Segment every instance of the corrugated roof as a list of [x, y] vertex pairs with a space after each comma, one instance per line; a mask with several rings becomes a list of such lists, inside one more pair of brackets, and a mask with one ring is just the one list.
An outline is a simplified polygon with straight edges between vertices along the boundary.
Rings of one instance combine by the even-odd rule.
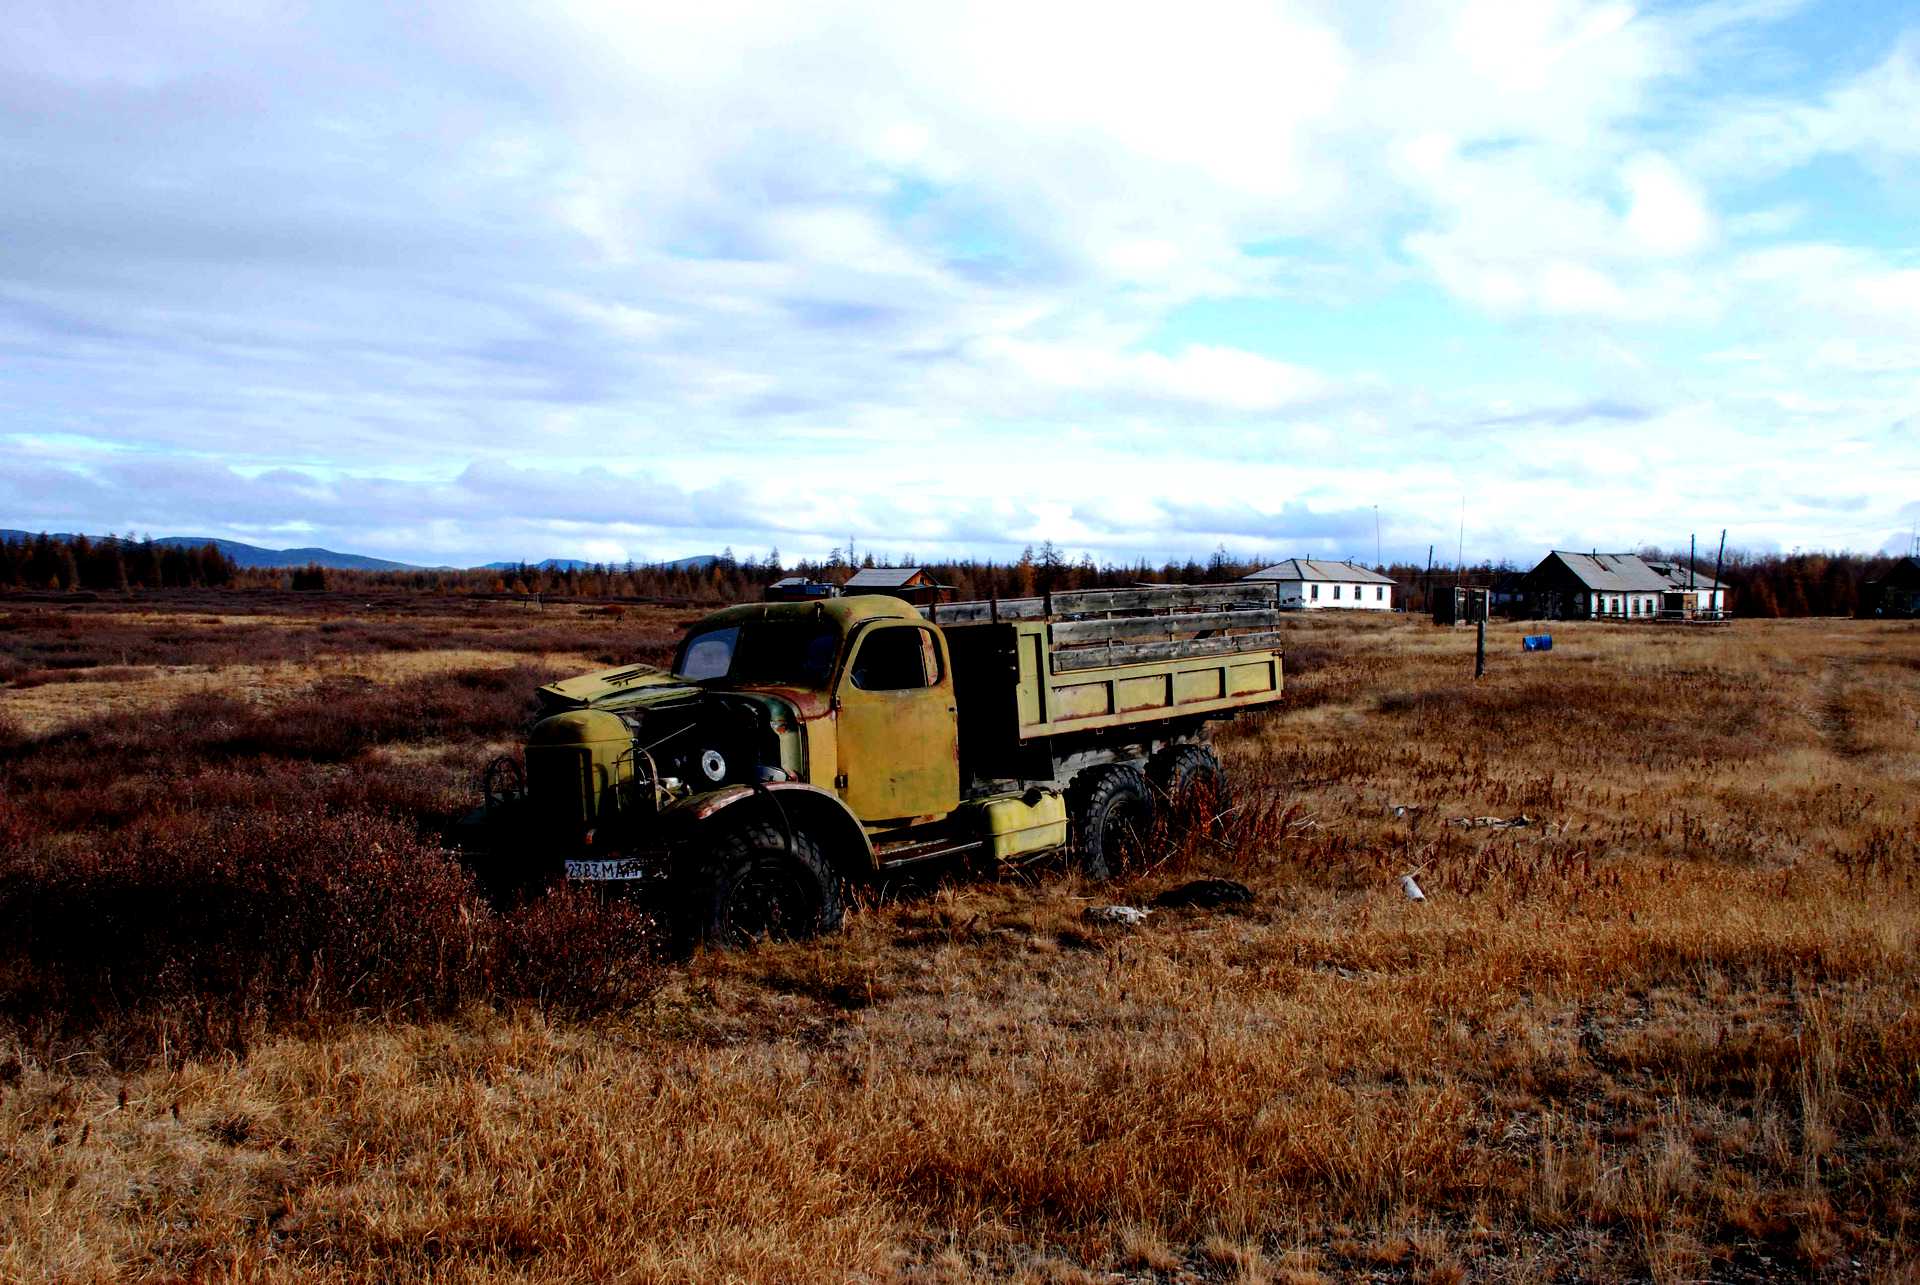
[[797, 586], [812, 583], [804, 576], [788, 576], [775, 581], [770, 587], [777, 588]]
[[1396, 583], [1390, 577], [1350, 562], [1293, 558], [1263, 569], [1244, 577], [1245, 580], [1301, 580], [1373, 583], [1387, 585]]
[[1683, 589], [1689, 588], [1710, 589], [1722, 587], [1713, 575], [1697, 567], [1693, 568], [1691, 582], [1689, 578], [1689, 569], [1685, 564], [1661, 561], [1651, 561], [1646, 564], [1657, 574], [1665, 576], [1673, 587]]
[[1577, 553], [1555, 550], [1548, 557], [1559, 559], [1586, 588], [1606, 592], [1655, 592], [1673, 589], [1673, 583], [1634, 554], [1617, 554]]
[[843, 584], [843, 588], [875, 587], [880, 588], [904, 587], [914, 578], [922, 574], [923, 569], [918, 567], [875, 567], [860, 570]]

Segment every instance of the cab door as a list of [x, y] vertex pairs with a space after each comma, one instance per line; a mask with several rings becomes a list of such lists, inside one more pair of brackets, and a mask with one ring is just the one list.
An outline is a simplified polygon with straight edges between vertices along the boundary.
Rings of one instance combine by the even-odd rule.
[[952, 813], [959, 801], [957, 722], [952, 679], [944, 638], [932, 627], [903, 619], [872, 622], [857, 634], [835, 692], [840, 795], [857, 817], [868, 824]]

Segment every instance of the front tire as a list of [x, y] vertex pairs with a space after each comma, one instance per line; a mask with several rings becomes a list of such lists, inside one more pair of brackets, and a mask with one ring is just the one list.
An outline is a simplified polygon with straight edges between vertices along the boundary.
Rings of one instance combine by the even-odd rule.
[[1075, 779], [1069, 791], [1077, 863], [1086, 877], [1100, 882], [1144, 862], [1154, 817], [1153, 801], [1147, 777], [1132, 764], [1109, 764], [1090, 769]]
[[762, 821], [729, 827], [712, 846], [692, 909], [695, 924], [704, 942], [727, 948], [743, 948], [761, 941], [803, 940], [837, 931], [845, 917], [840, 882], [814, 840], [802, 830], [787, 831]]

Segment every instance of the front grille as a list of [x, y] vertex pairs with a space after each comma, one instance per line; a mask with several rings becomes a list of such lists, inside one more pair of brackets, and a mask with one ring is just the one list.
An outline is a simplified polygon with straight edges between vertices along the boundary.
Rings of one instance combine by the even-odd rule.
[[591, 785], [589, 752], [583, 748], [568, 746], [530, 746], [526, 752], [529, 797], [536, 811], [553, 823], [586, 826], [591, 819]]

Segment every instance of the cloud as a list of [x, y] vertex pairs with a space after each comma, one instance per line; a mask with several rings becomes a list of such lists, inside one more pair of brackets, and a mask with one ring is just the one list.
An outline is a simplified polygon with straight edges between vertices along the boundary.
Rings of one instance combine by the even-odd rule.
[[[1791, 544], [1864, 538], [1914, 457], [1893, 427], [1914, 421], [1915, 267], [1890, 227], [1869, 245], [1824, 226], [1823, 192], [1751, 188], [1815, 156], [1856, 155], [1889, 172], [1911, 159], [1916, 38], [1892, 38], [1855, 74], [1752, 88], [1721, 73], [1754, 47], [1786, 46], [1781, 6], [1717, 4], [1676, 12], [1574, 0], [1520, 6], [1409, 0], [1380, 9], [1235, 0], [1183, 14], [1096, 6], [737, 5], [656, 9], [577, 0], [553, 6], [27, 6], [0, 52], [0, 140], [11, 178], [0, 208], [0, 428], [12, 452], [0, 523], [238, 534], [296, 530], [399, 558], [545, 556], [613, 546], [660, 557], [723, 543], [820, 552], [847, 537], [986, 551], [1049, 538], [1119, 555], [1291, 540], [1336, 553], [1380, 502], [1407, 548], [1447, 529], [1462, 488], [1506, 497], [1487, 539], [1533, 540], [1543, 519], [1606, 531], [1693, 503], [1762, 510]], [[1804, 493], [1810, 433], [1837, 451], [1882, 451], [1858, 525], [1749, 497]], [[1635, 450], [1687, 478], [1595, 486]], [[1232, 323], [1182, 329], [1208, 308]]]

